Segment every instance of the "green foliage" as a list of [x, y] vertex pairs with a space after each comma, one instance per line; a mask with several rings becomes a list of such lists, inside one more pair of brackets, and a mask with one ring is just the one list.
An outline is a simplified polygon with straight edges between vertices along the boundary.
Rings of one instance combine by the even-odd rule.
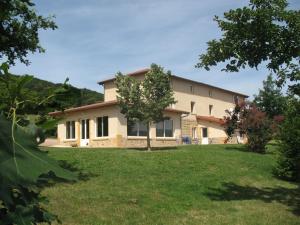
[[[28, 114], [36, 114], [43, 115], [56, 110], [61, 110], [67, 108], [90, 104], [103, 100], [103, 94], [98, 92], [87, 89], [80, 89], [68, 84], [57, 84], [47, 81], [36, 78], [32, 76], [24, 75], [26, 76], [18, 76], [10, 74], [9, 79], [6, 78], [6, 81], [10, 83], [9, 85], [13, 85], [19, 80], [24, 78], [21, 77], [29, 77], [31, 78], [24, 86], [21, 91], [23, 96], [27, 98], [39, 100], [40, 99], [47, 99], [55, 93], [56, 97], [47, 100], [46, 104], [27, 104], [27, 107], [23, 110]], [[3, 82], [0, 82], [0, 98], [4, 100], [8, 96], [6, 88]], [[5, 101], [0, 102], [0, 103], [0, 110], [5, 108]], [[21, 113], [19, 110], [19, 114]]]
[[[13, 76], [8, 72], [9, 64], [14, 64], [17, 59], [28, 66], [29, 62], [26, 58], [28, 53], [41, 52], [45, 52], [39, 43], [39, 39], [38, 34], [40, 29], [56, 29], [56, 26], [51, 17], [45, 18], [37, 14], [31, 0], [0, 0], [0, 59], [7, 60], [8, 64], [4, 62], [0, 67], [0, 159], [0, 223], [5, 225], [18, 224], [36, 224], [40, 222], [47, 222], [49, 225], [55, 217], [42, 208], [40, 203], [45, 200], [40, 194], [41, 183], [46, 184], [52, 179], [70, 180], [76, 178], [72, 174], [66, 171], [59, 166], [56, 161], [49, 158], [46, 153], [41, 152], [38, 148], [36, 138], [43, 139], [41, 130], [37, 128], [35, 124], [31, 124], [27, 114], [31, 111], [37, 110], [42, 107], [46, 107], [49, 101], [55, 102], [60, 101], [60, 97], [65, 98], [64, 94], [68, 89], [67, 80], [61, 88], [56, 89], [44, 98], [33, 93], [31, 89], [26, 90], [24, 86], [33, 80], [33, 76], [27, 76], [19, 77]], [[42, 86], [38, 91], [44, 90]]]
[[[39, 79], [34, 77], [32, 80], [25, 85], [24, 89], [30, 91], [32, 95], [38, 98], [42, 99], [46, 98], [54, 92], [56, 92], [56, 98], [53, 98], [52, 101], [48, 102], [46, 107], [44, 106], [34, 110], [30, 113], [38, 114], [43, 113], [47, 113], [55, 110], [62, 109], [90, 104], [100, 101], [103, 101], [103, 94], [85, 88], [81, 89], [75, 87], [71, 85], [67, 85], [67, 92], [64, 84], [55, 84], [51, 82]], [[58, 93], [60, 89], [62, 93]]]
[[267, 143], [271, 140], [272, 136], [272, 121], [267, 117], [265, 112], [260, 111], [255, 105], [244, 102], [236, 105], [232, 113], [228, 111], [228, 115], [225, 119], [225, 130], [228, 136], [231, 137], [235, 134], [236, 131], [239, 131], [246, 135], [247, 139], [247, 147], [249, 151], [260, 153], [265, 153]]
[[293, 98], [295, 99], [290, 99], [288, 104], [288, 108], [284, 116], [284, 120], [279, 127], [279, 132], [278, 137], [280, 145], [279, 156], [277, 161], [277, 165], [275, 169], [275, 174], [280, 177], [284, 179], [295, 181], [300, 179], [300, 103], [299, 99]]
[[48, 17], [46, 18], [40, 15], [38, 15], [34, 9], [34, 3], [30, 0], [1, 0], [0, 3], [0, 59], [7, 57], [9, 64], [14, 64], [15, 60], [18, 59], [23, 63], [27, 64], [28, 66], [29, 62], [26, 57], [30, 51], [32, 53], [37, 51], [41, 52], [45, 51], [39, 43], [38, 33], [40, 29], [56, 29], [57, 27], [53, 21], [53, 17]]
[[254, 96], [254, 102], [257, 107], [262, 111], [266, 113], [268, 117], [272, 119], [276, 116], [281, 115], [283, 115], [286, 109], [286, 97], [282, 96], [281, 89], [277, 87], [275, 79], [274, 81], [271, 74], [267, 77], [267, 80], [263, 81], [263, 89], [259, 89], [259, 94]]
[[[65, 110], [63, 109], [94, 103], [103, 100], [103, 94], [86, 89], [79, 89], [66, 83], [60, 84], [56, 84], [36, 78], [32, 76], [24, 75], [26, 76], [18, 76], [10, 74], [4, 75], [0, 77], [0, 111], [9, 112], [10, 105], [14, 98], [18, 97], [19, 101], [25, 101], [21, 108], [18, 109], [18, 116], [23, 118], [22, 119], [25, 126], [28, 122], [28, 115], [36, 114], [35, 120], [31, 121], [36, 123], [41, 127], [43, 127], [43, 131], [49, 136], [56, 136], [56, 128], [55, 124], [57, 124], [59, 118], [54, 119], [46, 114], [56, 110]], [[43, 123], [51, 124], [55, 126], [44, 126]], [[21, 89], [18, 87], [24, 83]]]
[[208, 48], [205, 54], [200, 55], [200, 62], [195, 66], [202, 67], [208, 70], [212, 66], [214, 66], [221, 62], [228, 62], [223, 70], [231, 72], [237, 72], [242, 68], [248, 66], [252, 68], [256, 68], [261, 64], [265, 62], [269, 70], [277, 75], [278, 79], [277, 81], [279, 85], [283, 85], [286, 81], [290, 81], [289, 89], [295, 94], [300, 95], [300, 69], [299, 65], [300, 59], [300, 10], [293, 10], [287, 9], [288, 4], [286, 0], [250, 0], [249, 6], [228, 11], [224, 13], [224, 20], [216, 16], [214, 20], [218, 23], [219, 28], [222, 30], [223, 34], [222, 38], [218, 40], [213, 40], [208, 42]]
[[[29, 134], [29, 132], [25, 132], [24, 128], [14, 124], [14, 121], [7, 121], [2, 114], [0, 117], [0, 172], [1, 170], [0, 177], [1, 182], [0, 189], [0, 200], [2, 203], [2, 207], [0, 213], [1, 224], [30, 224], [33, 222], [49, 222], [56, 217], [47, 212], [40, 204], [40, 202], [45, 200], [40, 196], [40, 188], [36, 184], [40, 182], [44, 182], [51, 179], [75, 180], [74, 174], [73, 174], [61, 168], [56, 161], [48, 157], [47, 153], [43, 152], [38, 149], [37, 142], [34, 136]], [[32, 129], [31, 134], [36, 133]]]
[[145, 75], [145, 79], [143, 81], [139, 81], [134, 78], [129, 76], [125, 76], [121, 73], [116, 74], [116, 83], [118, 96], [117, 97], [120, 106], [121, 112], [127, 118], [133, 120], [138, 120], [146, 123], [148, 131], [147, 140], [147, 146], [150, 151], [149, 124], [153, 122], [160, 122], [163, 118], [163, 113], [164, 109], [174, 103], [175, 101], [170, 83], [171, 72], [169, 71], [165, 73], [162, 67], [155, 64], [152, 64], [149, 72]]
[[31, 76], [20, 76], [22, 77], [13, 76], [9, 73], [7, 64], [2, 64], [0, 68], [0, 83], [3, 88], [1, 92], [0, 137], [0, 200], [1, 204], [0, 217], [2, 224], [30, 224], [40, 222], [49, 222], [56, 218], [43, 209], [40, 204], [44, 199], [40, 195], [40, 183], [47, 184], [51, 179], [70, 180], [75, 179], [74, 175], [61, 168], [56, 161], [48, 157], [46, 153], [39, 150], [37, 144], [43, 141], [45, 137], [42, 129], [36, 126], [27, 114], [30, 108], [42, 105], [44, 105], [58, 94], [63, 94], [67, 84], [65, 83], [63, 88], [57, 89], [45, 99], [32, 98], [29, 92], [24, 90], [24, 86], [33, 79]]

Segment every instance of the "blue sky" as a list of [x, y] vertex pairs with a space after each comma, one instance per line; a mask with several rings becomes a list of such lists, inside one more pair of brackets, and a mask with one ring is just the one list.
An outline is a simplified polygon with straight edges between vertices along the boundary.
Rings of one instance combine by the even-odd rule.
[[[208, 71], [201, 69], [195, 68], [199, 54], [205, 52], [207, 41], [220, 37], [221, 33], [213, 19], [213, 15], [220, 15], [232, 8], [240, 7], [249, 4], [244, 0], [120, 0], [39, 0], [36, 4], [37, 11], [43, 15], [56, 15], [55, 20], [59, 28], [55, 31], [49, 30], [40, 32], [40, 40], [42, 45], [46, 50], [45, 54], [35, 54], [28, 56], [32, 64], [28, 66], [18, 63], [10, 71], [17, 74], [31, 74], [43, 79], [55, 82], [63, 82], [68, 76], [72, 85], [79, 87], [84, 87], [101, 92], [102, 90], [96, 82], [113, 76], [116, 72], [120, 71], [125, 73], [148, 67], [152, 63], [160, 64], [174, 74], [239, 92], [252, 96], [262, 84], [268, 73], [262, 66], [259, 70], [251, 69], [242, 70], [238, 73], [227, 73], [221, 71], [221, 66], [215, 67]], [[290, 0], [290, 8], [300, 8], [300, 0]]]

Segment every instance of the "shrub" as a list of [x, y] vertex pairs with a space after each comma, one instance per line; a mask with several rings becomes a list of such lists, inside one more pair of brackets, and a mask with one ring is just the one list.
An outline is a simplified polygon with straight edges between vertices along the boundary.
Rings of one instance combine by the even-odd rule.
[[229, 138], [233, 136], [237, 130], [242, 133], [245, 134], [248, 140], [247, 145], [249, 151], [261, 153], [265, 153], [267, 143], [271, 140], [272, 134], [271, 128], [272, 126], [272, 122], [266, 115], [266, 113], [261, 111], [253, 104], [243, 102], [236, 105], [235, 109], [231, 112], [227, 111], [229, 116], [225, 117], [225, 130]]
[[275, 174], [281, 178], [293, 181], [300, 180], [300, 101], [296, 99], [291, 99], [288, 105], [288, 108], [285, 114], [284, 120], [279, 127], [278, 139], [280, 144], [279, 153], [277, 161], [277, 165], [275, 169]]

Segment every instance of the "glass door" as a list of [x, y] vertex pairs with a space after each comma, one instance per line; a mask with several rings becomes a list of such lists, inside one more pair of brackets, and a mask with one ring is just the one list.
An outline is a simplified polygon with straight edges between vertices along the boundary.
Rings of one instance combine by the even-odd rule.
[[89, 119], [84, 119], [82, 120], [81, 121], [81, 133], [80, 146], [85, 147], [83, 146], [88, 146], [89, 144]]
[[208, 144], [209, 143], [208, 138], [208, 128], [204, 127], [202, 129], [202, 144]]

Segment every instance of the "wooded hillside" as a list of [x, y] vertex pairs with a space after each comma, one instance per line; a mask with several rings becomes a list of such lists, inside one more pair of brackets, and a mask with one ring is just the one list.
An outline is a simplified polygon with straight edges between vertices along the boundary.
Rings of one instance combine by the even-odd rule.
[[[60, 104], [54, 103], [49, 105], [45, 108], [41, 107], [32, 109], [32, 114], [40, 114], [41, 109], [45, 114], [52, 111], [59, 110], [59, 108], [65, 108], [75, 107], [83, 105], [90, 104], [101, 101], [103, 101], [103, 94], [85, 88], [81, 89], [70, 85], [69, 88], [69, 94], [65, 96], [61, 96]], [[61, 83], [54, 83], [34, 77], [32, 80], [25, 85], [24, 92], [30, 95], [34, 98], [40, 99], [44, 99], [51, 95], [54, 89], [58, 89], [64, 85]], [[0, 86], [0, 96], [2, 89]]]

